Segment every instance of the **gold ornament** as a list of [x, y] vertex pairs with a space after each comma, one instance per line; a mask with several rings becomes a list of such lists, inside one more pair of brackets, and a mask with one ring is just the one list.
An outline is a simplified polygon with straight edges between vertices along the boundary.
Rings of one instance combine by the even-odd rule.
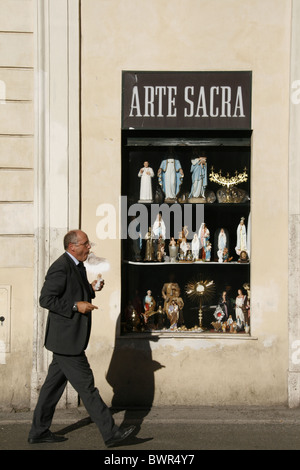
[[194, 280], [196, 281], [191, 281], [187, 283], [185, 290], [187, 295], [191, 298], [191, 300], [195, 302], [199, 302], [199, 325], [202, 329], [203, 302], [211, 299], [214, 294], [215, 290], [215, 285], [213, 280]]
[[235, 176], [230, 176], [228, 172], [226, 177], [222, 175], [222, 170], [219, 171], [219, 173], [215, 173], [212, 167], [209, 177], [212, 182], [219, 184], [224, 187], [218, 190], [216, 194], [219, 203], [237, 203], [246, 202], [250, 198], [245, 190], [237, 188], [237, 185], [246, 182], [248, 178], [247, 169], [245, 168], [243, 172], [239, 173], [235, 170]]
[[220, 170], [218, 174], [214, 172], [212, 166], [211, 171], [211, 172], [209, 176], [210, 181], [221, 185], [222, 186], [226, 186], [227, 188], [228, 189], [232, 187], [247, 181], [248, 177], [247, 171], [246, 167], [242, 173], [238, 173], [236, 169], [235, 174], [235, 176], [230, 176], [228, 172], [226, 176], [226, 177], [222, 175], [222, 170]]

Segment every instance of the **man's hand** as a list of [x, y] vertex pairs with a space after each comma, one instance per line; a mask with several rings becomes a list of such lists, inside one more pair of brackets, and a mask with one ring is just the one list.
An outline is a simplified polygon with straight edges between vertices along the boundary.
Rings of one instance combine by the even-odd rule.
[[95, 309], [98, 309], [98, 307], [86, 301], [79, 301], [81, 302], [77, 302], [77, 309], [79, 313], [85, 314]]

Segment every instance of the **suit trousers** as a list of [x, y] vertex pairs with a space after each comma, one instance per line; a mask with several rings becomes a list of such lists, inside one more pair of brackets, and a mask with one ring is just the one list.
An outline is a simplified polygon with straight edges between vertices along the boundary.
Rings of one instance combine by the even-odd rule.
[[85, 353], [77, 356], [66, 356], [53, 353], [53, 360], [49, 367], [46, 379], [40, 391], [39, 398], [34, 412], [32, 426], [28, 436], [31, 438], [39, 437], [49, 430], [55, 410], [57, 404], [62, 395], [68, 380], [80, 397], [93, 422], [97, 425], [104, 441], [110, 439], [118, 429], [114, 422], [111, 412], [100, 396], [98, 389], [94, 386], [94, 377]]

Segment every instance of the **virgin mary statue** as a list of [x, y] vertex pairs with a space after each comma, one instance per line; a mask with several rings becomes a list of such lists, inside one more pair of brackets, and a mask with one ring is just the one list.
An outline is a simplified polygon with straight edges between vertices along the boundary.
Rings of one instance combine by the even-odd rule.
[[183, 180], [184, 174], [179, 160], [173, 158], [172, 152], [166, 159], [162, 161], [160, 167], [158, 171], [158, 180], [161, 187], [165, 195], [165, 201], [169, 200], [175, 202], [180, 189]]

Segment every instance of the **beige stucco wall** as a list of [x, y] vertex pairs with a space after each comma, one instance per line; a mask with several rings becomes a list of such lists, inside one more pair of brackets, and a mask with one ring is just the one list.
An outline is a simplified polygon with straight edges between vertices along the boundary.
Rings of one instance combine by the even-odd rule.
[[[147, 392], [149, 400], [156, 404], [185, 404], [242, 403], [259, 404], [284, 403], [287, 397], [288, 339], [288, 305], [287, 301], [288, 263], [287, 243], [288, 237], [288, 135], [290, 34], [291, 6], [290, 0], [151, 0], [114, 0], [110, 1], [84, 0], [81, 5], [82, 37], [82, 227], [97, 244], [93, 251], [108, 258], [112, 268], [105, 276], [106, 284], [105, 291], [98, 296], [99, 309], [94, 317], [93, 334], [88, 354], [103, 396], [109, 402], [113, 396], [112, 385], [133, 404], [141, 403], [143, 394]], [[120, 310], [120, 240], [97, 240], [97, 224], [101, 218], [97, 210], [101, 204], [110, 203], [118, 210], [121, 179], [121, 70], [253, 70], [252, 119], [253, 134], [252, 161], [252, 235], [251, 290], [252, 339], [183, 339], [161, 338], [157, 341], [129, 340], [123, 339], [117, 341], [114, 354], [116, 323]], [[109, 370], [108, 382], [104, 377]]]
[[32, 359], [32, 333], [34, 306], [33, 297], [34, 257], [34, 109], [33, 105], [34, 87], [34, 0], [0, 0], [0, 141], [0, 286], [6, 286], [2, 292], [10, 292], [9, 301], [4, 294], [0, 315], [5, 317], [0, 333], [0, 408], [21, 408], [28, 407], [30, 398]]
[[[188, 404], [243, 403], [258, 404], [285, 403], [287, 399], [288, 339], [288, 159], [289, 76], [291, 0], [83, 0], [81, 4], [82, 64], [81, 80], [82, 94], [81, 136], [82, 140], [81, 225], [96, 244], [94, 251], [109, 260], [112, 269], [105, 274], [106, 288], [97, 298], [99, 309], [94, 316], [92, 336], [88, 353], [98, 387], [108, 404], [114, 397], [125, 396], [127, 404]], [[252, 122], [253, 132], [252, 171], [252, 250], [251, 271], [252, 339], [161, 338], [157, 341], [116, 339], [120, 309], [120, 243], [118, 239], [98, 240], [97, 233], [101, 205], [108, 203], [115, 207], [117, 224], [121, 179], [121, 70], [253, 70]], [[0, 286], [10, 286], [9, 335], [4, 334], [7, 323], [0, 325], [0, 341], [9, 337], [9, 346], [0, 348], [0, 406], [18, 409], [34, 405], [36, 393], [47, 369], [49, 357], [43, 350], [43, 314], [35, 303], [47, 266], [62, 250], [61, 240], [65, 230], [78, 224], [79, 154], [80, 127], [78, 123], [79, 71], [78, 44], [78, 0], [0, 0]], [[65, 403], [78, 403], [69, 393]]]

